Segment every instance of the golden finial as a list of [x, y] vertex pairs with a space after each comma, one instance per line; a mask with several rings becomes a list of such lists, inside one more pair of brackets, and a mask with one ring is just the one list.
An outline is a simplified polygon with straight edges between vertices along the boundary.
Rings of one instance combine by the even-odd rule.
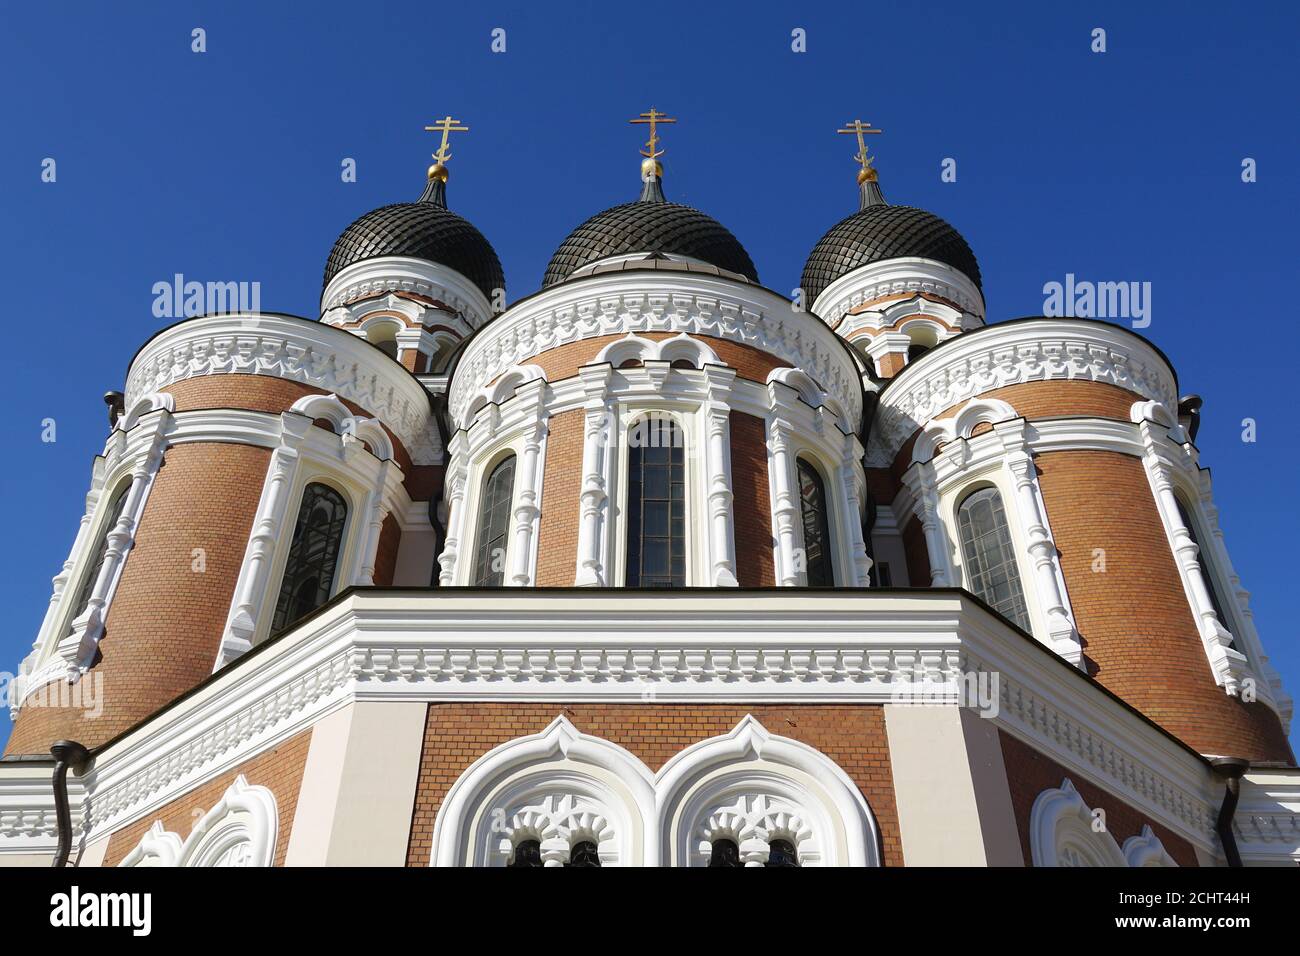
[[663, 169], [658, 162], [658, 157], [664, 154], [664, 150], [655, 150], [660, 138], [657, 134], [657, 124], [664, 124], [677, 123], [676, 118], [671, 118], [652, 107], [650, 111], [641, 113], [638, 118], [630, 119], [629, 124], [648, 124], [650, 134], [645, 148], [640, 150], [641, 154], [647, 158], [642, 165], [644, 175], [652, 167], [656, 176], [661, 175]]
[[871, 166], [872, 159], [868, 154], [868, 149], [864, 136], [868, 134], [881, 134], [883, 130], [874, 128], [868, 123], [864, 123], [860, 120], [855, 120], [847, 124], [845, 128], [836, 131], [840, 134], [856, 134], [859, 148], [858, 152], [853, 158], [862, 165], [857, 178], [859, 184], [869, 181], [875, 181], [877, 177], [876, 171]]
[[445, 164], [451, 157], [448, 140], [450, 132], [460, 132], [470, 130], [467, 126], [447, 115], [443, 119], [435, 121], [434, 125], [424, 127], [425, 131], [434, 132], [441, 132], [441, 143], [439, 149], [431, 155], [436, 163], [429, 167], [428, 174], [429, 179], [439, 179], [446, 183], [449, 174]]

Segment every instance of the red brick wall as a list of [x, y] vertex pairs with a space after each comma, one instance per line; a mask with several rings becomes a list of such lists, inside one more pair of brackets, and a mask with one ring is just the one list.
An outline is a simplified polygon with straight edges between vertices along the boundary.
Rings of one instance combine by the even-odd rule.
[[[201, 682], [211, 674], [269, 462], [269, 450], [224, 442], [176, 445], [166, 451], [110, 607], [100, 648], [102, 657], [90, 672], [99, 676], [104, 713], [93, 719], [77, 708], [27, 707], [19, 713], [6, 753], [47, 753], [51, 742], [66, 737], [93, 748], [111, 739]], [[204, 549], [206, 571], [192, 571], [194, 548]], [[68, 586], [72, 595], [81, 584], [75, 578]]]
[[858, 786], [874, 814], [882, 839], [885, 865], [899, 867], [903, 864], [885, 723], [881, 707], [876, 705], [728, 705], [568, 704], [546, 703], [434, 703], [429, 708], [407, 863], [411, 866], [428, 866], [435, 816], [448, 790], [465, 769], [486, 751], [515, 738], [541, 732], [562, 712], [580, 731], [620, 744], [656, 771], [673, 755], [693, 743], [729, 732], [748, 712], [772, 733], [799, 740], [819, 750], [841, 767]]
[[103, 866], [117, 866], [136, 845], [156, 820], [162, 820], [165, 829], [175, 833], [184, 840], [205, 813], [219, 802], [222, 796], [238, 775], [243, 774], [250, 785], [263, 786], [270, 790], [276, 801], [278, 821], [274, 861], [276, 866], [283, 865], [295, 816], [312, 730], [309, 729], [254, 757], [230, 771], [204, 783], [158, 810], [114, 832], [110, 838]]
[[765, 427], [764, 419], [732, 410], [729, 418], [737, 580], [742, 587], [775, 586], [774, 550]]
[[[585, 414], [581, 409], [554, 414], [549, 423], [545, 457], [536, 578], [537, 586], [572, 586], [575, 580]], [[472, 540], [462, 543], [462, 555], [471, 554]]]
[[999, 731], [1013, 807], [1019, 830], [1025, 865], [1032, 866], [1032, 849], [1030, 835], [1030, 823], [1033, 804], [1042, 791], [1059, 787], [1068, 776], [1087, 806], [1093, 810], [1104, 809], [1107, 829], [1121, 847], [1127, 839], [1140, 834], [1144, 825], [1149, 825], [1169, 854], [1180, 866], [1195, 867], [1199, 865], [1195, 850], [1191, 844], [1163, 826], [1145, 817], [1137, 810], [1076, 774], [1072, 774], [1062, 766], [1006, 732]]
[[[1113, 452], [1071, 451], [1039, 454], [1040, 483], [1074, 613], [1083, 638], [1089, 670], [1100, 682], [1199, 752], [1294, 762], [1277, 716], [1261, 703], [1245, 704], [1216, 685], [1143, 466], [1137, 458]], [[1105, 573], [1093, 573], [1094, 549], [1105, 550]]]

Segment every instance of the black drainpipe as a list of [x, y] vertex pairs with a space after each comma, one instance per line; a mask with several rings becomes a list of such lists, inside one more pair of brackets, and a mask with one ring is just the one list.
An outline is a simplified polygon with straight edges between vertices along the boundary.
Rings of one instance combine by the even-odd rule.
[[1243, 867], [1232, 829], [1233, 820], [1240, 796], [1240, 779], [1249, 769], [1250, 763], [1246, 759], [1234, 757], [1217, 757], [1210, 761], [1213, 771], [1224, 780], [1226, 790], [1216, 823], [1216, 829], [1229, 867]]
[[56, 761], [53, 774], [53, 783], [58, 833], [58, 847], [51, 867], [60, 868], [66, 866], [70, 854], [72, 842], [72, 826], [67, 787], [67, 775], [69, 768], [81, 776], [89, 759], [89, 751], [81, 744], [73, 741], [61, 740], [51, 745], [50, 751]]

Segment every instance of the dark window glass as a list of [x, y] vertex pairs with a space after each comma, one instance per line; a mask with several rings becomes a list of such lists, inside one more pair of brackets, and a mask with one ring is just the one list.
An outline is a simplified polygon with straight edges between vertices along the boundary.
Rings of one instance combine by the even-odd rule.
[[1000, 496], [994, 488], [986, 488], [969, 495], [958, 508], [959, 532], [970, 589], [991, 607], [1026, 631], [1030, 626], [1013, 547]]
[[797, 461], [806, 566], [806, 577], [808, 586], [830, 586], [834, 584], [826, 498], [823, 481], [817, 469], [803, 459]]
[[314, 482], [305, 488], [295, 527], [271, 629], [272, 633], [280, 631], [326, 603], [330, 599], [347, 513], [347, 506], [343, 497], [334, 488]]
[[523, 840], [516, 845], [513, 858], [507, 866], [511, 868], [541, 868], [543, 865], [540, 854], [540, 843], [536, 840]]
[[630, 587], [683, 587], [686, 575], [685, 541], [684, 436], [679, 426], [669, 418], [652, 417], [639, 420], [629, 431], [628, 520], [626, 585]]
[[109, 544], [109, 535], [120, 519], [131, 484], [129, 481], [111, 502], [105, 522], [101, 525], [99, 541], [94, 556], [81, 581], [71, 615], [67, 620], [68, 633], [71, 633], [73, 622], [84, 613], [94, 589], [95, 584], [102, 570]]
[[789, 841], [779, 839], [771, 841], [769, 848], [769, 857], [764, 866], [768, 867], [799, 867], [796, 847]]
[[709, 867], [736, 868], [742, 867], [737, 844], [732, 840], [723, 838], [713, 841], [710, 859], [708, 865]]
[[601, 864], [598, 854], [597, 845], [590, 841], [580, 841], [571, 848], [570, 861], [565, 865], [571, 867], [594, 867], [599, 868]]
[[[1219, 597], [1214, 574], [1204, 547], [1199, 540], [1196, 527], [1191, 518], [1189, 513], [1182, 500], [1176, 497], [1180, 517], [1192, 540], [1198, 547], [1197, 559], [1200, 567], [1202, 578], [1209, 595], [1213, 609], [1219, 621], [1224, 628], [1230, 630], [1233, 626], [1224, 611]], [[1235, 640], [1228, 645], [1235, 648]]]
[[506, 549], [513, 495], [515, 456], [511, 455], [496, 465], [485, 483], [479, 506], [478, 527], [478, 543], [474, 568], [473, 585], [483, 587], [498, 587], [504, 583]]
[[909, 346], [907, 355], [909, 363], [920, 357], [930, 350], [930, 346], [923, 345], [915, 343]]

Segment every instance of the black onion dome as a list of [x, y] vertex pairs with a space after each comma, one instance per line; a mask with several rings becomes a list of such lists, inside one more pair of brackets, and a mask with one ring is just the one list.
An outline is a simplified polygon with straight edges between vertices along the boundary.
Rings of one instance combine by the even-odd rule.
[[642, 252], [684, 256], [700, 260], [725, 271], [741, 274], [757, 284], [757, 272], [747, 252], [731, 232], [710, 216], [691, 207], [665, 201], [657, 177], [648, 180], [640, 200], [612, 207], [593, 216], [573, 230], [553, 255], [547, 267], [542, 284], [544, 288], [563, 281], [587, 264], [608, 257]]
[[346, 267], [358, 262], [386, 256], [398, 256], [424, 259], [455, 270], [467, 278], [491, 301], [497, 288], [504, 290], [505, 282], [502, 267], [493, 247], [475, 226], [445, 207], [445, 183], [438, 179], [431, 179], [419, 201], [383, 206], [365, 214], [352, 223], [336, 240], [326, 264], [323, 286]]
[[921, 257], [936, 260], [957, 269], [982, 289], [980, 270], [975, 255], [959, 232], [939, 216], [920, 208], [886, 204], [877, 187], [869, 191], [864, 189], [864, 208], [840, 221], [824, 235], [811, 252], [803, 270], [801, 284], [807, 302], [811, 304], [830, 284], [855, 269], [873, 262], [902, 257]]

